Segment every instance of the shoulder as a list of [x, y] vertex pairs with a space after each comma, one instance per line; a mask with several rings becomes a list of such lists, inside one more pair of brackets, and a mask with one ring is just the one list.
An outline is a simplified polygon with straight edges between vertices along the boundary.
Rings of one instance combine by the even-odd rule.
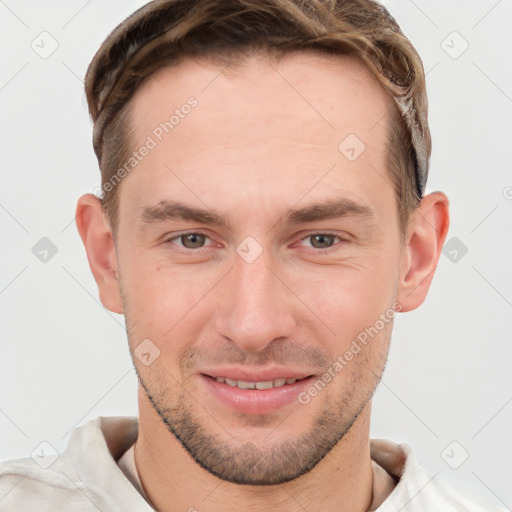
[[[382, 466], [383, 459], [387, 463], [391, 463], [392, 473], [398, 480], [396, 487], [377, 510], [379, 512], [394, 512], [398, 510], [402, 512], [430, 512], [434, 510], [438, 512], [503, 512], [507, 509], [501, 507], [491, 498], [460, 482], [450, 480], [439, 473], [432, 473], [425, 470], [419, 465], [411, 448], [405, 444], [398, 445], [390, 442], [378, 440], [376, 445], [385, 450], [386, 457], [377, 462]], [[393, 464], [390, 458], [390, 453], [396, 453], [401, 463]], [[372, 446], [372, 458], [379, 458], [373, 456], [374, 446]]]
[[136, 418], [104, 418], [100, 417], [73, 431], [65, 451], [61, 454], [35, 454], [33, 458], [25, 458], [0, 462], [0, 508], [2, 512], [23, 511], [53, 512], [59, 510], [88, 511], [108, 511], [119, 510], [119, 499], [127, 505], [140, 502], [138, 493], [123, 475], [116, 462], [120, 450], [133, 441], [133, 436], [136, 432]]
[[[57, 460], [52, 463], [50, 467], [45, 467], [45, 461], [41, 460], [44, 466], [39, 466], [37, 462], [31, 458], [25, 458], [10, 461], [0, 462], [0, 502], [2, 511], [8, 512], [13, 511], [30, 511], [35, 510], [43, 512], [67, 509], [85, 511], [94, 509], [93, 505], [87, 498], [77, 481], [77, 476], [71, 464]], [[96, 497], [92, 493], [90, 499], [94, 500]]]

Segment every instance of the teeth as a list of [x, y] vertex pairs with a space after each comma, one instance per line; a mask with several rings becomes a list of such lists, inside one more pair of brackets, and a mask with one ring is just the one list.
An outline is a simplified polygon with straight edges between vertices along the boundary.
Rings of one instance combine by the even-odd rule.
[[216, 377], [216, 382], [224, 383], [228, 385], [233, 387], [237, 387], [241, 389], [256, 389], [261, 390], [274, 388], [283, 386], [286, 384], [291, 384], [295, 383], [298, 379], [289, 379], [281, 378], [270, 381], [250, 382], [239, 380], [233, 380], [228, 378], [220, 377]]
[[242, 389], [255, 389], [256, 384], [252, 382], [241, 381], [237, 381], [237, 387], [241, 388]]
[[264, 381], [262, 382], [257, 382], [256, 385], [256, 389], [262, 390], [263, 389], [268, 389], [273, 388], [273, 381]]

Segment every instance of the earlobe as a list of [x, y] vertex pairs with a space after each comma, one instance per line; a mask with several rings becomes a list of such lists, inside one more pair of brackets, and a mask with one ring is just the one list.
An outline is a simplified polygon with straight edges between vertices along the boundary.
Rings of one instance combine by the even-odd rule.
[[105, 218], [100, 200], [92, 194], [85, 194], [78, 200], [76, 212], [76, 222], [78, 230], [86, 251], [90, 267], [98, 287], [101, 302], [110, 311], [122, 314], [123, 310], [118, 278], [116, 255], [112, 232]]
[[420, 306], [426, 298], [439, 258], [449, 226], [449, 204], [447, 196], [440, 192], [435, 192], [423, 197], [421, 204], [411, 216], [407, 232], [405, 245], [403, 249], [401, 273], [397, 300], [401, 306], [401, 311], [408, 311], [413, 310]]

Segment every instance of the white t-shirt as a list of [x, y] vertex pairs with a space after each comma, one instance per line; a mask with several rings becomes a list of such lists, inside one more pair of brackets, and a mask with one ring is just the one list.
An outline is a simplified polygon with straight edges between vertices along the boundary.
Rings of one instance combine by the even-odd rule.
[[[136, 469], [132, 446], [138, 435], [138, 418], [126, 417], [99, 417], [72, 432], [67, 448], [54, 460], [50, 457], [38, 457], [0, 462], [0, 511], [5, 512], [54, 512], [58, 511], [103, 512], [149, 512], [154, 510], [147, 501]], [[506, 511], [489, 498], [459, 484], [449, 483], [438, 474], [434, 475], [423, 470], [418, 464], [408, 445], [396, 445], [389, 442], [387, 454], [375, 454], [375, 446], [372, 450], [372, 456], [386, 470], [384, 462], [390, 453], [399, 453], [399, 459], [405, 461], [400, 472], [398, 484], [377, 510], [379, 512], [490, 512]], [[381, 442], [379, 450], [384, 446]]]

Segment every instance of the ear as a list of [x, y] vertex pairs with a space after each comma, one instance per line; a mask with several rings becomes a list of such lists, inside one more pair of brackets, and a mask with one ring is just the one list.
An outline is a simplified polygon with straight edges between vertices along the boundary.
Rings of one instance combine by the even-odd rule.
[[447, 233], [449, 225], [449, 204], [447, 196], [440, 192], [434, 192], [424, 197], [420, 205], [412, 215], [409, 221], [402, 257], [402, 263], [397, 301], [401, 306], [402, 312], [414, 310], [424, 302], [430, 286]]
[[103, 305], [110, 311], [122, 314], [123, 310], [118, 278], [116, 255], [112, 232], [105, 216], [100, 200], [92, 194], [85, 194], [78, 200], [76, 212], [76, 222], [79, 233], [85, 248], [92, 273], [98, 286], [100, 299]]

